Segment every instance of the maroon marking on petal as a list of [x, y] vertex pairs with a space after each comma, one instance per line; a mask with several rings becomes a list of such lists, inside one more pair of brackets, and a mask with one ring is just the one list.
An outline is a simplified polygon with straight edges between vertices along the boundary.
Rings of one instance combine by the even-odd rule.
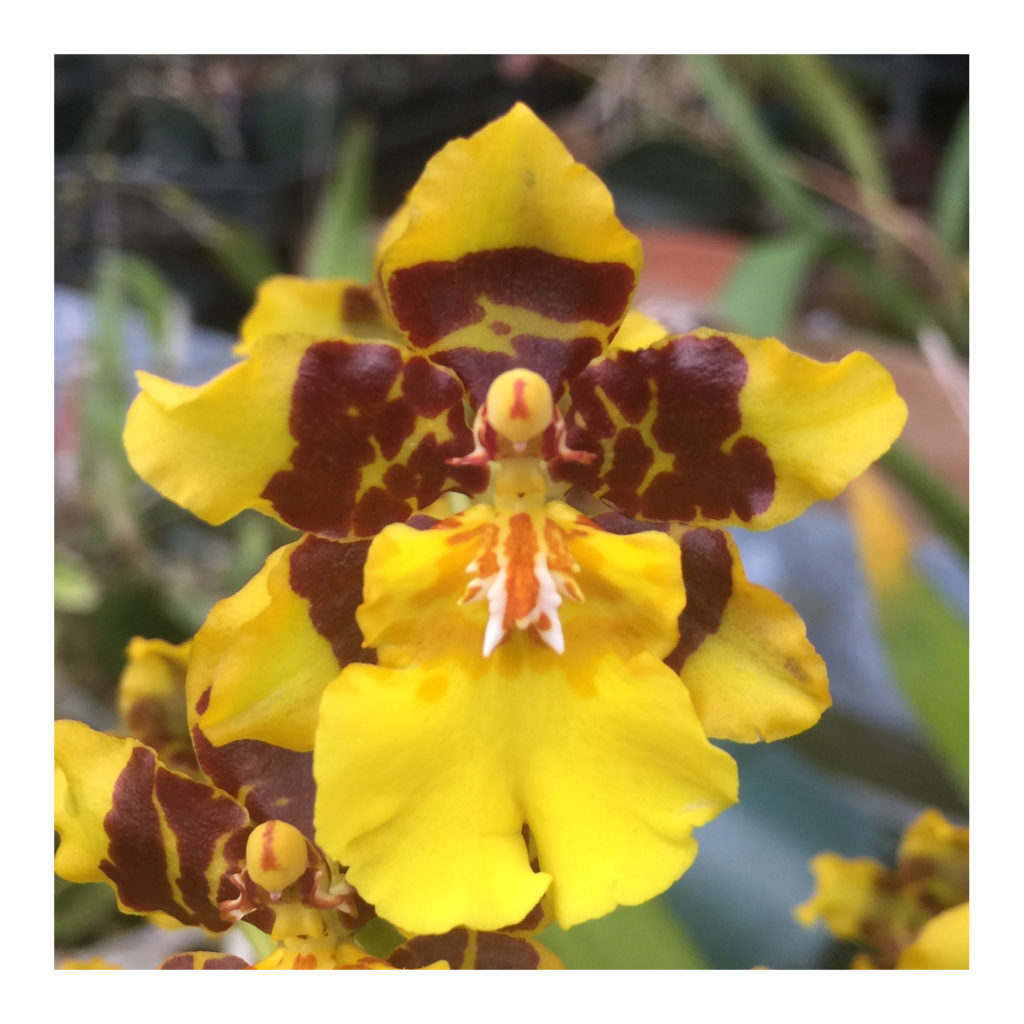
[[564, 382], [577, 374], [601, 353], [601, 342], [592, 336], [582, 336], [566, 340], [529, 335], [517, 335], [510, 344], [518, 359], [518, 365], [531, 369], [543, 376], [551, 388], [556, 401], [561, 395]]
[[437, 518], [423, 514], [419, 514], [411, 517], [406, 523], [406, 525], [417, 530], [427, 530], [438, 524], [439, 520]]
[[504, 934], [493, 932], [480, 932], [477, 936], [476, 958], [474, 968], [479, 970], [530, 969], [537, 969], [540, 959], [538, 951], [527, 941]]
[[356, 610], [362, 601], [363, 573], [370, 542], [365, 540], [341, 543], [315, 537], [306, 537], [290, 556], [289, 583], [295, 593], [309, 601], [309, 615], [314, 628], [329, 641], [340, 668], [353, 661], [374, 663], [375, 655], [362, 647], [362, 636], [355, 619]]
[[195, 713], [197, 717], [201, 717], [208, 708], [211, 695], [212, 686], [205, 688], [196, 701], [195, 708]]
[[148, 748], [136, 748], [115, 783], [111, 809], [104, 818], [103, 827], [110, 840], [109, 859], [103, 859], [98, 866], [115, 884], [121, 902], [136, 911], [165, 910], [180, 920], [182, 912], [174, 897], [167, 874], [167, 858], [158, 813], [153, 798], [156, 757]]
[[726, 518], [735, 513], [743, 522], [768, 509], [774, 497], [775, 471], [764, 444], [749, 436], [738, 438], [727, 452], [723, 448], [743, 426], [738, 399], [749, 369], [741, 352], [730, 340], [716, 335], [702, 340], [690, 335], [671, 338], [667, 343], [633, 352], [627, 350], [585, 368], [569, 384], [573, 403], [569, 440], [573, 446], [591, 450], [596, 440], [608, 441], [617, 431], [598, 393], [606, 395], [628, 422], [638, 422], [649, 410], [652, 394], [657, 396], [657, 411], [651, 426], [651, 437], [663, 452], [673, 457], [672, 469], [659, 474], [641, 493], [629, 484], [637, 475], [634, 463], [640, 456], [636, 436], [620, 431], [631, 439], [620, 448], [618, 442], [599, 469], [568, 464], [556, 468], [556, 476], [600, 494], [607, 487], [607, 498], [626, 514], [653, 520], [689, 521], [698, 517]]
[[255, 740], [238, 740], [216, 747], [208, 741], [197, 725], [192, 729], [193, 745], [201, 768], [218, 788], [235, 797], [246, 787], [244, 802], [250, 818], [257, 823], [273, 819], [283, 820], [296, 827], [309, 839], [313, 840], [313, 808], [315, 797], [315, 784], [312, 772], [312, 752], [297, 752]]
[[504, 322], [498, 321], [494, 321], [489, 325], [492, 332], [498, 335], [508, 335], [511, 331], [511, 326]]
[[[227, 837], [222, 853], [232, 866], [240, 866], [250, 822], [246, 813], [238, 804], [204, 784], [178, 776], [159, 765], [152, 751], [136, 747], [115, 785], [112, 806], [102, 823], [110, 841], [110, 859], [104, 859], [99, 866], [116, 886], [122, 903], [138, 911], [162, 910], [185, 924], [200, 925], [216, 932], [231, 926], [222, 920], [205, 872], [212, 862], [214, 850]], [[157, 805], [162, 809], [167, 825], [174, 837], [180, 872], [177, 882], [188, 911], [180, 906], [167, 876], [168, 860]]]
[[234, 865], [240, 866], [244, 861], [245, 844], [251, 824], [247, 812], [233, 800], [212, 790], [209, 786], [159, 770], [155, 780], [155, 792], [168, 826], [176, 838], [180, 875], [176, 880], [186, 904], [194, 913], [197, 920], [209, 927], [209, 920], [220, 921], [217, 893], [210, 893], [207, 870], [212, 863], [215, 845], [222, 837], [228, 837], [224, 855]]
[[397, 458], [405, 441], [415, 430], [417, 417], [415, 412], [404, 399], [395, 399], [385, 404], [377, 423], [376, 437], [380, 446], [381, 454], [384, 459], [390, 461]]
[[382, 488], [373, 487], [361, 495], [356, 505], [351, 527], [358, 536], [371, 536], [390, 523], [406, 521], [413, 509], [407, 502], [395, 497]]
[[620, 507], [629, 504], [632, 496], [637, 493], [654, 461], [654, 454], [638, 429], [630, 427], [621, 430], [615, 438], [611, 465], [604, 478], [608, 488], [606, 499], [614, 505]]
[[342, 294], [341, 311], [341, 323], [364, 323], [372, 324], [380, 322], [384, 317], [374, 295], [370, 289], [360, 286], [352, 286], [344, 289]]
[[644, 522], [628, 518], [620, 513], [611, 512], [596, 515], [593, 520], [594, 524], [608, 532], [619, 535], [628, 535], [655, 530], [663, 532], [667, 532], [669, 524]]
[[293, 391], [289, 427], [297, 443], [291, 457], [292, 468], [276, 473], [262, 493], [287, 523], [307, 531], [343, 536], [349, 532], [363, 466], [371, 464], [377, 457], [369, 438], [375, 435], [389, 392], [401, 369], [401, 354], [389, 345], [331, 341], [312, 344], [301, 360]]
[[473, 409], [479, 408], [485, 401], [487, 392], [492, 381], [503, 372], [514, 368], [518, 365], [511, 353], [477, 349], [469, 347], [457, 347], [433, 354], [434, 362], [447, 366], [456, 373], [466, 388], [470, 405]]
[[424, 967], [441, 960], [447, 961], [451, 969], [459, 969], [463, 963], [468, 943], [469, 934], [465, 927], [459, 927], [441, 935], [427, 935], [415, 937], [397, 948], [388, 958], [389, 962], [399, 968], [415, 968]]
[[720, 626], [725, 609], [732, 593], [732, 558], [725, 535], [722, 531], [704, 528], [686, 531], [681, 540], [682, 573], [686, 594], [686, 605], [679, 619], [680, 640], [674, 649], [665, 659], [666, 664], [677, 672], [681, 670], [687, 658], [697, 650], [706, 637], [716, 632]]
[[431, 419], [441, 415], [444, 411], [461, 400], [463, 396], [463, 390], [459, 382], [449, 374], [440, 369], [423, 356], [415, 356], [407, 361], [403, 372], [402, 393], [418, 415]]
[[601, 346], [597, 338], [586, 336], [566, 340], [528, 335], [518, 335], [510, 341], [511, 352], [478, 349], [468, 346], [451, 348], [436, 353], [431, 357], [435, 363], [447, 366], [455, 372], [466, 388], [471, 406], [475, 409], [483, 404], [491, 382], [499, 375], [507, 370], [519, 367], [530, 369], [542, 376], [548, 384], [556, 400], [562, 395], [565, 382], [600, 354]]
[[624, 315], [634, 284], [634, 273], [628, 265], [610, 262], [592, 263], [555, 255], [536, 248], [516, 247], [469, 253], [454, 261], [432, 261], [394, 271], [387, 286], [394, 317], [415, 347], [428, 347], [456, 330], [482, 321], [485, 311], [479, 300], [487, 297], [492, 303], [526, 308], [561, 323], [592, 321], [611, 326]]
[[161, 964], [159, 970], [191, 970], [195, 969], [210, 970], [246, 969], [250, 967], [245, 960], [237, 956], [231, 955], [219, 955], [210, 957], [204, 960], [205, 953], [182, 953], [170, 957]]
[[461, 404], [450, 409], [446, 421], [453, 438], [445, 442], [439, 442], [433, 433], [427, 434], [405, 460], [406, 467], [413, 476], [413, 495], [419, 509], [427, 507], [446, 490], [454, 489], [471, 496], [486, 490], [489, 480], [489, 468], [485, 465], [448, 466], [446, 460], [466, 455], [473, 447], [472, 436], [466, 427], [463, 409]]

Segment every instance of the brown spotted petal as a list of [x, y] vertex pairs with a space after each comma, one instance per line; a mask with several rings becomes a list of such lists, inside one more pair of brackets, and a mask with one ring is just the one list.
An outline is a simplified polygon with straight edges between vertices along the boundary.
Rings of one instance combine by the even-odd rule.
[[692, 335], [665, 339], [640, 350], [615, 350], [580, 373], [570, 384], [569, 446], [597, 452], [598, 458], [589, 466], [565, 464], [554, 474], [584, 487], [630, 517], [648, 522], [717, 520], [747, 523], [772, 504], [776, 474], [763, 442], [744, 434], [739, 398], [749, 371], [742, 353], [724, 337], [705, 340]]
[[555, 135], [526, 107], [520, 104], [470, 138], [454, 140], [431, 160], [402, 208], [386, 228], [378, 251], [378, 273], [393, 315], [411, 345], [457, 373], [467, 387], [472, 405], [479, 406], [492, 379], [512, 366], [524, 366], [542, 375], [558, 398], [566, 381], [604, 350], [627, 310], [641, 262], [639, 241], [618, 222], [610, 193], [594, 174], [575, 161]]
[[467, 454], [474, 447], [464, 413], [462, 385], [453, 373], [396, 345], [339, 340], [315, 343], [302, 355], [291, 396], [289, 429], [295, 442], [290, 467], [279, 471], [269, 481], [262, 494], [283, 521], [302, 530], [337, 539], [372, 536], [389, 523], [403, 521], [431, 504], [448, 488], [476, 494], [487, 485], [485, 467], [448, 467], [445, 460]]
[[816, 500], [834, 497], [889, 447], [902, 428], [907, 412], [886, 370], [862, 352], [828, 365], [791, 352], [775, 339], [754, 339], [702, 329], [693, 333], [640, 342], [617, 339], [608, 356], [596, 361], [570, 382], [569, 446], [594, 451], [598, 457], [592, 465], [568, 464], [555, 470], [562, 479], [580, 485], [633, 519], [767, 528], [792, 519]]
[[159, 965], [159, 970], [226, 970], [249, 969], [249, 964], [243, 959], [237, 956], [206, 951], [188, 952], [176, 954], [168, 958]]
[[441, 935], [422, 935], [410, 939], [395, 949], [389, 957], [389, 962], [398, 968], [423, 968], [439, 961], [446, 961], [451, 969], [508, 970], [564, 969], [561, 959], [533, 939], [511, 935], [506, 932], [478, 931], [460, 927]]
[[164, 767], [152, 750], [135, 741], [100, 733], [79, 722], [66, 720], [55, 723], [55, 826], [61, 837], [54, 868], [60, 876], [72, 882], [105, 882], [115, 889], [121, 909], [135, 913], [162, 912], [185, 924], [222, 932], [229, 926], [218, 910], [219, 902], [233, 894], [226, 877], [242, 865], [251, 822], [243, 806], [223, 792]]

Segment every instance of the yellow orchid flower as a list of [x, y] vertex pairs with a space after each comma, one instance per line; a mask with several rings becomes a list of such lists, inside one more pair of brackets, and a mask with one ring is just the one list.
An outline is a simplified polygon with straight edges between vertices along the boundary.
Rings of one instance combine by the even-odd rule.
[[967, 969], [969, 965], [969, 829], [951, 824], [934, 808], [922, 812], [909, 826], [898, 849], [896, 867], [891, 870], [872, 858], [846, 859], [834, 853], [818, 854], [810, 864], [817, 885], [813, 896], [794, 910], [794, 917], [807, 928], [821, 919], [835, 937], [869, 946], [873, 952], [857, 954], [851, 966], [856, 969]]
[[[531, 937], [547, 923], [540, 913], [501, 933], [459, 931], [443, 935], [412, 935], [385, 960], [365, 952], [353, 935], [373, 914], [309, 838], [292, 825], [279, 819], [254, 821], [240, 803], [205, 780], [196, 780], [161, 763], [155, 751], [134, 739], [100, 733], [79, 722], [63, 720], [55, 725], [55, 826], [61, 837], [54, 868], [61, 877], [74, 882], [105, 882], [115, 890], [120, 909], [174, 925], [195, 925], [216, 936], [243, 920], [268, 934], [278, 945], [254, 969], [383, 969], [404, 968], [505, 969], [562, 969], [562, 961]], [[249, 968], [240, 956], [211, 952], [176, 953], [159, 966], [163, 969], [217, 970]], [[175, 648], [141, 641], [131, 647], [137, 661]], [[64, 961], [64, 969], [108, 969], [116, 966], [97, 958]]]
[[[252, 507], [302, 531], [303, 537], [273, 553], [250, 584], [215, 607], [191, 646], [185, 697], [199, 767], [229, 794], [304, 829], [312, 818], [316, 842], [382, 916], [412, 933], [502, 929], [545, 899], [562, 927], [652, 898], [681, 876], [697, 854], [692, 832], [737, 800], [736, 764], [708, 739], [773, 740], [813, 726], [830, 701], [825, 670], [796, 613], [776, 595], [747, 581], [727, 526], [764, 529], [789, 521], [818, 499], [834, 497], [897, 438], [907, 413], [886, 370], [862, 352], [828, 365], [792, 353], [779, 342], [704, 329], [678, 336], [629, 308], [641, 267], [640, 242], [618, 222], [608, 190], [521, 104], [470, 138], [455, 140], [433, 158], [380, 239], [374, 284], [275, 278], [265, 283], [241, 331], [238, 363], [201, 388], [184, 387], [144, 373], [125, 428], [126, 449], [138, 473], [161, 492], [214, 524]], [[316, 784], [294, 792], [253, 791], [245, 780], [254, 760], [275, 759]]]

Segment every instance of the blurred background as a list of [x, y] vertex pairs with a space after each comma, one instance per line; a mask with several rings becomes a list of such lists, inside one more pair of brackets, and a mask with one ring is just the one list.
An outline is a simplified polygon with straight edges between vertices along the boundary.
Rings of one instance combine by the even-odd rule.
[[[117, 730], [116, 689], [128, 640], [135, 635], [181, 641], [193, 634], [214, 602], [240, 588], [290, 532], [252, 513], [211, 529], [148, 489], [128, 468], [119, 439], [137, 368], [200, 384], [231, 362], [230, 347], [259, 281], [275, 272], [368, 279], [374, 236], [437, 149], [525, 101], [612, 190], [620, 217], [644, 242], [645, 266], [635, 305], [677, 331], [705, 324], [778, 338], [821, 360], [865, 348], [889, 367], [911, 411], [903, 439], [844, 501], [816, 507], [794, 523], [762, 535], [735, 530], [749, 578], [779, 592], [799, 610], [829, 667], [835, 705], [815, 728], [792, 740], [754, 747], [727, 745], [740, 764], [741, 804], [698, 832], [702, 850], [692, 870], [662, 899], [544, 939], [574, 967], [842, 967], [852, 950], [795, 923], [790, 913], [813, 889], [806, 861], [821, 849], [892, 860], [902, 828], [926, 805], [964, 824], [968, 817], [967, 542], [968, 448], [968, 57], [955, 55], [741, 56], [68, 56], [55, 57], [55, 274], [56, 714]], [[150, 967], [179, 949], [210, 945], [193, 934], [164, 932], [119, 913], [106, 886], [69, 886], [55, 880], [57, 958], [98, 951], [129, 967]], [[878, 576], [879, 552], [891, 570]]]

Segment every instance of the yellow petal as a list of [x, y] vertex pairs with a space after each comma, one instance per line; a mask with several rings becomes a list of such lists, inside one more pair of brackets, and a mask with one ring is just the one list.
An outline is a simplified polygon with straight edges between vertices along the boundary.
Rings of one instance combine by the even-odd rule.
[[727, 532], [703, 528], [682, 533], [684, 583], [687, 588], [687, 607], [681, 620], [681, 644], [666, 661], [680, 673], [708, 736], [741, 742], [772, 741], [799, 733], [814, 725], [831, 703], [825, 664], [807, 639], [805, 624], [793, 608], [773, 592], [746, 580], [738, 549]]
[[898, 969], [920, 970], [924, 969], [969, 970], [969, 904], [965, 903], [936, 915], [926, 923], [918, 936], [901, 954], [896, 965]]
[[167, 497], [216, 526], [248, 507], [281, 519], [262, 493], [275, 473], [288, 467], [295, 441], [288, 429], [292, 390], [301, 360], [313, 339], [296, 335], [253, 347], [248, 357], [199, 388], [176, 384], [144, 372], [137, 373], [141, 391], [130, 408], [123, 437], [129, 461], [140, 476]]
[[450, 142], [428, 164], [403, 207], [386, 229], [377, 264], [393, 315], [413, 346], [431, 353], [432, 360], [454, 368], [469, 389], [473, 405], [479, 405], [492, 378], [516, 364], [541, 372], [558, 397], [564, 381], [602, 351], [626, 312], [641, 264], [639, 241], [617, 221], [610, 193], [594, 174], [575, 161], [554, 134], [526, 106], [518, 105], [471, 137]]
[[105, 882], [115, 889], [121, 909], [133, 913], [163, 912], [183, 923], [222, 932], [230, 925], [220, 917], [218, 902], [222, 877], [241, 866], [250, 817], [237, 802], [208, 784], [198, 782], [160, 765], [153, 751], [134, 740], [102, 734], [77, 721], [63, 720], [55, 723], [55, 827], [62, 837], [55, 858], [55, 872], [73, 882]]
[[791, 520], [816, 500], [835, 498], [855, 478], [884, 453], [901, 434], [908, 412], [887, 370], [867, 353], [853, 352], [836, 363], [823, 363], [791, 351], [774, 338], [756, 340], [734, 335], [726, 335], [742, 350], [751, 370], [740, 398], [745, 428], [764, 443], [776, 473], [775, 495], [771, 507], [746, 525], [759, 530]]
[[[361, 571], [367, 543], [343, 544], [308, 537], [274, 551], [258, 574], [239, 592], [215, 605], [193, 642], [188, 684], [190, 715], [208, 741], [219, 747], [236, 740], [257, 740], [295, 751], [311, 751], [320, 694], [344, 664], [361, 654], [361, 640], [353, 618], [361, 589]], [[201, 715], [194, 710], [206, 693]]]
[[[564, 656], [517, 629], [486, 659], [480, 650], [488, 613], [483, 604], [457, 604], [489, 510], [476, 508], [423, 533], [399, 526], [385, 531], [371, 547], [361, 622], [382, 666], [351, 665], [324, 691], [314, 757], [317, 838], [326, 852], [348, 866], [348, 878], [385, 918], [410, 931], [439, 934], [459, 925], [488, 930], [519, 922], [548, 889], [558, 923], [567, 926], [652, 897], [666, 888], [689, 866], [697, 850], [691, 829], [708, 821], [737, 798], [733, 760], [708, 743], [679, 678], [645, 647], [668, 652], [682, 600], [677, 549], [660, 533], [617, 537], [590, 528], [569, 543], [584, 601], [563, 606]], [[540, 865], [534, 872], [522, 831], [528, 825]], [[581, 517], [565, 508], [564, 522]]]
[[841, 939], [850, 940], [863, 937], [863, 925], [875, 906], [879, 886], [887, 872], [879, 862], [870, 858], [848, 859], [833, 853], [822, 853], [812, 859], [811, 868], [816, 884], [814, 896], [793, 910], [796, 920], [807, 928], [821, 919], [832, 934]]
[[555, 470], [559, 478], [584, 488], [632, 518], [651, 522], [676, 521], [692, 524], [733, 524], [761, 530], [792, 519], [814, 501], [833, 497], [889, 448], [904, 426], [907, 411], [886, 370], [869, 356], [857, 352], [834, 364], [824, 364], [794, 353], [773, 338], [758, 340], [703, 328], [683, 336], [660, 336], [654, 324], [637, 323], [628, 339], [579, 373], [570, 383], [569, 443], [599, 455], [592, 465], [569, 464]]
[[401, 340], [401, 336], [370, 289], [351, 279], [307, 279], [295, 276], [279, 275], [266, 280], [258, 287], [255, 304], [241, 324], [241, 339], [234, 352], [239, 355], [247, 354], [256, 340], [267, 335], [303, 334], [320, 339], [352, 338]]

